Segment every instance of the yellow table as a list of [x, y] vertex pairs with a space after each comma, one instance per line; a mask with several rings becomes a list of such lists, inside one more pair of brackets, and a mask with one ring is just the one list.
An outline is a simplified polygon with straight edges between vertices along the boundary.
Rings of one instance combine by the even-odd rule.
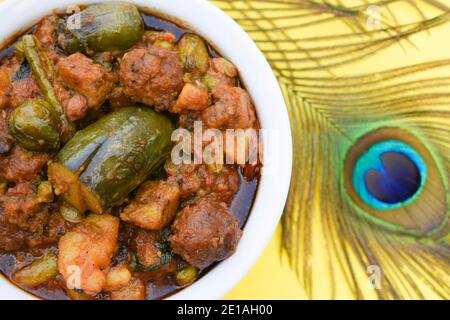
[[[281, 225], [280, 225], [267, 248], [253, 268], [239, 284], [230, 292], [226, 295], [225, 299], [307, 299], [306, 293], [300, 285], [295, 273], [289, 266], [287, 254], [281, 250]], [[344, 72], [357, 73], [362, 70], [367, 73], [390, 69], [401, 66], [410, 65], [433, 60], [448, 59], [450, 52], [450, 47], [448, 39], [450, 32], [450, 24], [445, 24], [430, 31], [414, 35], [411, 39], [416, 48], [406, 43], [405, 47], [395, 46], [384, 51], [357, 65], [358, 71], [354, 65]], [[229, 1], [218, 0], [213, 2], [224, 10], [240, 23], [252, 16], [253, 12], [248, 12], [250, 0], [242, 1]], [[413, 7], [399, 3], [396, 12], [400, 19], [407, 19], [418, 15]], [[350, 295], [340, 294], [337, 298], [344, 299], [353, 297]], [[258, 37], [250, 32], [259, 46]], [[248, 31], [252, 27], [244, 26]], [[247, 9], [244, 17], [242, 12]], [[242, 8], [241, 12], [235, 8]], [[255, 13], [255, 17], [262, 18]]]
[[304, 291], [301, 287], [293, 271], [289, 267], [286, 254], [281, 252], [280, 248], [281, 244], [281, 226], [279, 226], [272, 240], [260, 258], [251, 271], [224, 299], [271, 299], [275, 300], [282, 299], [306, 299], [307, 297]]

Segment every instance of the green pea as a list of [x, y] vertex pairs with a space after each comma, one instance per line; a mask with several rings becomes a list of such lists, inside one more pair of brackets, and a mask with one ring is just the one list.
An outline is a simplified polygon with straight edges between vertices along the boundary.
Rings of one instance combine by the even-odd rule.
[[194, 281], [198, 274], [199, 270], [193, 266], [189, 266], [184, 268], [177, 271], [176, 274], [176, 281], [179, 286], [184, 286]]

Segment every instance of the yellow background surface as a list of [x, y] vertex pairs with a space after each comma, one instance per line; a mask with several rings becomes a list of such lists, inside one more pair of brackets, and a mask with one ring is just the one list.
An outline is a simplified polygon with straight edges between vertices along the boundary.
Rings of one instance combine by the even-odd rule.
[[306, 294], [299, 284], [294, 272], [290, 269], [286, 254], [282, 254], [280, 249], [281, 243], [281, 226], [279, 226], [272, 240], [258, 261], [253, 268], [247, 275], [224, 299], [260, 299], [262, 300], [269, 299], [277, 300], [282, 299], [307, 299]]
[[[258, 261], [242, 281], [230, 292], [226, 295], [224, 299], [307, 299], [307, 295], [300, 285], [294, 271], [290, 268], [286, 253], [282, 252], [281, 233], [281, 226], [280, 224], [270, 243]], [[347, 74], [353, 74], [375, 72], [433, 60], [448, 59], [450, 55], [450, 25], [446, 24], [433, 29], [429, 32], [423, 32], [412, 37], [411, 39], [415, 47], [405, 42], [405, 46], [394, 46], [364, 61], [343, 71]], [[401, 4], [395, 8], [398, 17], [407, 21], [413, 17], [417, 17], [417, 12], [410, 6]], [[227, 7], [221, 0], [215, 4], [227, 11]], [[337, 297], [343, 299], [349, 299], [353, 296], [343, 294]], [[450, 1], [445, 0], [440, 2], [450, 5]]]

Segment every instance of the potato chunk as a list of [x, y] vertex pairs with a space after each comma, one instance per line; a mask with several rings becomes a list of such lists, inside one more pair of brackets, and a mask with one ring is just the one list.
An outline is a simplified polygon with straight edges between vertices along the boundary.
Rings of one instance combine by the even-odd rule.
[[133, 278], [128, 284], [128, 285], [119, 290], [111, 292], [110, 296], [111, 300], [145, 300], [146, 296], [146, 289], [142, 281], [137, 278]]
[[207, 88], [193, 84], [187, 82], [184, 86], [172, 111], [176, 113], [180, 113], [187, 110], [192, 111], [199, 111], [203, 110], [209, 106], [209, 94]]
[[126, 286], [130, 281], [132, 277], [131, 273], [128, 268], [125, 264], [119, 264], [111, 269], [107, 275], [104, 290], [109, 291], [119, 290], [120, 289]]
[[59, 250], [58, 267], [59, 271], [63, 276], [69, 289], [80, 289], [93, 296], [102, 291], [106, 282], [106, 275], [116, 248], [119, 228], [119, 219], [109, 215], [94, 215], [92, 214], [70, 232], [61, 238], [59, 242]]
[[121, 215], [121, 220], [132, 223], [146, 230], [160, 230], [172, 220], [179, 203], [180, 193], [178, 184], [173, 182], [157, 181], [148, 181], [141, 186], [135, 199], [124, 211]]

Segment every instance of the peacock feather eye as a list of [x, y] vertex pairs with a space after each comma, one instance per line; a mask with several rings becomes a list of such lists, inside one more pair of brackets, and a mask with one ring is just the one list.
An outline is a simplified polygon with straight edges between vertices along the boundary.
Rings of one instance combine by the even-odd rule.
[[400, 141], [391, 140], [381, 142], [374, 145], [357, 160], [353, 174], [353, 185], [355, 190], [361, 199], [368, 205], [375, 209], [386, 210], [404, 205], [419, 195], [422, 187], [426, 181], [427, 167], [421, 155], [415, 151], [412, 147]]
[[408, 130], [392, 127], [386, 127], [371, 131], [362, 136], [348, 149], [344, 164], [344, 185], [358, 213], [370, 221], [397, 231], [405, 232], [419, 236], [427, 236], [439, 231], [447, 219], [448, 206], [446, 181], [438, 164], [435, 160], [432, 153], [423, 142]]

